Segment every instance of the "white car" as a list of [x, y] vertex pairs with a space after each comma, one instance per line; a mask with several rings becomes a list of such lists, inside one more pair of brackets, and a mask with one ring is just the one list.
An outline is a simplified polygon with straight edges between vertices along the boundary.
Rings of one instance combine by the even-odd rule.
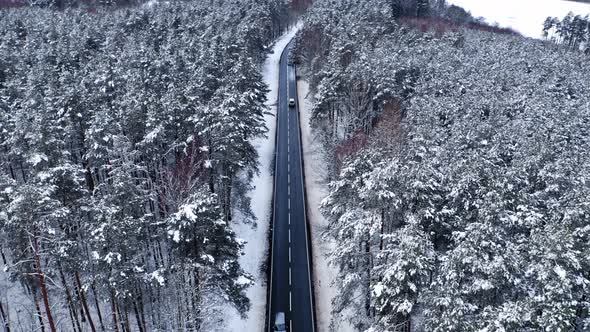
[[294, 107], [295, 105], [295, 99], [293, 98], [289, 98], [289, 102], [288, 103], [289, 107]]
[[278, 332], [286, 332], [286, 326], [285, 313], [283, 312], [277, 312], [275, 316], [275, 321], [273, 331]]

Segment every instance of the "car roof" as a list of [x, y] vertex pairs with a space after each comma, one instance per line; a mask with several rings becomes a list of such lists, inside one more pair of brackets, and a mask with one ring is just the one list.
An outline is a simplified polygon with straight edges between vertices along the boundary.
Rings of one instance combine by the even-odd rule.
[[285, 313], [283, 312], [277, 312], [275, 318], [276, 323], [284, 324], [285, 322]]

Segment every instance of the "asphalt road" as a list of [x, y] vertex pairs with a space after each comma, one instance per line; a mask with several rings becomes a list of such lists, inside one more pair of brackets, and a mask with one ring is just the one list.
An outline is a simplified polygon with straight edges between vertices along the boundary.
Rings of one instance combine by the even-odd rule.
[[[297, 91], [294, 66], [287, 64], [292, 44], [291, 42], [282, 54], [280, 62], [277, 130], [276, 141], [276, 155], [273, 216], [272, 255], [271, 262], [270, 307], [267, 327], [269, 331], [273, 330], [276, 312], [284, 312], [286, 316], [287, 331], [296, 332], [313, 332], [315, 328], [311, 284], [311, 280], [303, 181], [303, 173]], [[296, 102], [295, 107], [288, 107], [288, 98], [294, 98]]]

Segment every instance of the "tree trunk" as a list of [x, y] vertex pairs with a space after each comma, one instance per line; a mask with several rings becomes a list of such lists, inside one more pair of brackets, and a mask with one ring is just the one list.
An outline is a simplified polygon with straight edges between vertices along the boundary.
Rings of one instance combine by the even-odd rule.
[[384, 209], [381, 209], [381, 219], [380, 236], [380, 240], [379, 247], [380, 251], [383, 251], [384, 245], [384, 230], [385, 218], [385, 214]]
[[131, 326], [130, 322], [127, 308], [125, 308], [124, 312], [123, 310], [124, 316], [125, 325], [126, 331], [132, 332], [131, 331]]
[[63, 270], [60, 264], [59, 265], [59, 272], [62, 283], [63, 286], [66, 294], [66, 297], [70, 313], [70, 318], [71, 318], [74, 331], [82, 331], [82, 329], [77, 315], [75, 306], [73, 302], [67, 281], [63, 272]]
[[[214, 172], [212, 166], [208, 171], [209, 175], [208, 180], [209, 190], [210, 188], [211, 193], [215, 193], [214, 177]], [[208, 147], [209, 147], [207, 151], [207, 156], [208, 160], [212, 160], [213, 148], [212, 144], [211, 137], [208, 137], [207, 140]]]
[[182, 282], [179, 279], [180, 279], [180, 275], [176, 277], [175, 287], [176, 297], [175, 295], [176, 304], [175, 302], [176, 308], [176, 318], [178, 329], [179, 330], [183, 329], [184, 324], [182, 312], [182, 292], [180, 292], [178, 288], [178, 284]]
[[27, 181], [26, 175], [24, 169], [23, 163], [21, 161], [20, 164], [20, 168], [23, 182], [26, 183]]
[[133, 309], [135, 316], [139, 332], [144, 332], [143, 324], [142, 323], [136, 301], [132, 301]]
[[45, 325], [43, 321], [43, 317], [41, 311], [38, 301], [36, 292], [34, 290], [33, 292], [33, 297], [36, 310], [37, 314], [37, 318], [38, 318], [41, 331], [41, 332], [45, 332]]
[[157, 247], [157, 252], [159, 256], [161, 266], [165, 266], [165, 264], [163, 252], [161, 244], [159, 240], [156, 241]]
[[2, 319], [3, 325], [5, 332], [10, 332], [10, 327], [8, 318], [7, 313], [5, 313], [2, 303], [1, 301], [0, 303], [0, 318]]
[[[148, 250], [150, 254], [152, 257], [154, 265], [156, 270], [160, 268], [160, 262], [158, 257], [156, 245], [155, 245], [154, 241], [149, 241], [148, 244]], [[150, 240], [152, 237], [152, 235], [150, 235]]]
[[371, 249], [370, 239], [370, 235], [367, 235], [367, 239], [365, 245], [365, 250], [367, 257], [367, 291], [365, 299], [365, 306], [367, 314], [367, 317], [373, 317], [374, 315], [372, 314], [371, 305], [371, 271], [372, 267], [371, 260], [371, 254], [370, 247]]
[[200, 297], [201, 299], [201, 283], [200, 276], [198, 268], [194, 268], [194, 283], [192, 288], [193, 292], [192, 303], [193, 306], [192, 311], [194, 312], [198, 326], [202, 323], [201, 316]]
[[[153, 309], [154, 304], [155, 300], [154, 300], [152, 287], [148, 287], [147, 290], [148, 290], [147, 297], [148, 295], [149, 312], [149, 316], [151, 321], [151, 325], [155, 328], [162, 328], [159, 324], [159, 319], [157, 319]], [[143, 305], [144, 305], [145, 308], [145, 302]]]
[[8, 265], [8, 262], [5, 255], [3, 250], [0, 247], [0, 255], [2, 259], [2, 261], [4, 265]]
[[227, 218], [228, 222], [232, 222], [232, 196], [233, 178], [234, 174], [230, 175], [228, 179], [227, 196]]
[[93, 293], [94, 301], [97, 313], [97, 315], [99, 319], [100, 326], [102, 331], [104, 331], [106, 330], [104, 324], [100, 307], [97, 294], [94, 279], [91, 285], [91, 289]]
[[81, 332], [81, 330], [77, 328], [76, 324], [76, 320], [77, 318], [75, 309], [73, 309], [68, 303], [68, 312], [70, 319], [70, 320], [72, 327], [72, 331], [77, 332]]
[[113, 323], [113, 327], [115, 332], [119, 332], [117, 317], [116, 303], [115, 302], [114, 296], [114, 292], [111, 288], [110, 296], [111, 306], [111, 310]]
[[[12, 180], [17, 180], [16, 175], [13, 168], [12, 163], [13, 162], [8, 162], [8, 166], [10, 174]], [[9, 150], [8, 145], [5, 145], [4, 150], [6, 154], [7, 156], [9, 152]], [[2, 139], [5, 140], [4, 136]]]
[[79, 297], [81, 301], [92, 332], [96, 332], [96, 329], [92, 319], [86, 299], [82, 287], [80, 277], [78, 272], [76, 271], [74, 274], [77, 287], [76, 288]]
[[51, 311], [51, 307], [49, 301], [49, 297], [45, 280], [45, 277], [42, 271], [41, 265], [41, 261], [39, 253], [39, 247], [38, 242], [37, 235], [36, 233], [33, 237], [34, 251], [34, 255], [36, 270], [41, 289], [42, 297], [44, 303], [45, 309], [46, 314], [50, 328], [52, 332], [57, 332], [55, 324]]
[[124, 317], [123, 311], [121, 307], [118, 302], [119, 301], [115, 301], [115, 307], [117, 311], [118, 319], [121, 327], [121, 331], [125, 332], [129, 330], [126, 329], [125, 319], [125, 315]]
[[12, 166], [12, 164], [9, 164], [9, 169], [11, 177], [11, 179], [16, 180], [16, 175]]
[[91, 194], [94, 192], [95, 185], [92, 174], [91, 169], [87, 160], [82, 160], [82, 165], [85, 171], [84, 173], [85, 177], [86, 184]]
[[141, 320], [144, 331], [148, 331], [145, 315], [145, 305], [143, 299], [143, 294], [141, 288], [142, 287], [138, 287], [137, 292], [137, 303]]

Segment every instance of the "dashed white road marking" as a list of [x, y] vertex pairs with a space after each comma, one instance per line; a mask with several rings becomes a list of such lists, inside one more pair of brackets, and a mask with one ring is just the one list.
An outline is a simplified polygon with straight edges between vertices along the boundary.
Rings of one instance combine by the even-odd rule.
[[289, 247], [289, 253], [288, 251], [289, 257], [289, 263], [291, 263], [291, 247]]
[[291, 267], [289, 267], [289, 283], [290, 287], [292, 283], [291, 280]]
[[288, 242], [290, 245], [291, 241], [291, 236], [290, 227], [288, 230]]

